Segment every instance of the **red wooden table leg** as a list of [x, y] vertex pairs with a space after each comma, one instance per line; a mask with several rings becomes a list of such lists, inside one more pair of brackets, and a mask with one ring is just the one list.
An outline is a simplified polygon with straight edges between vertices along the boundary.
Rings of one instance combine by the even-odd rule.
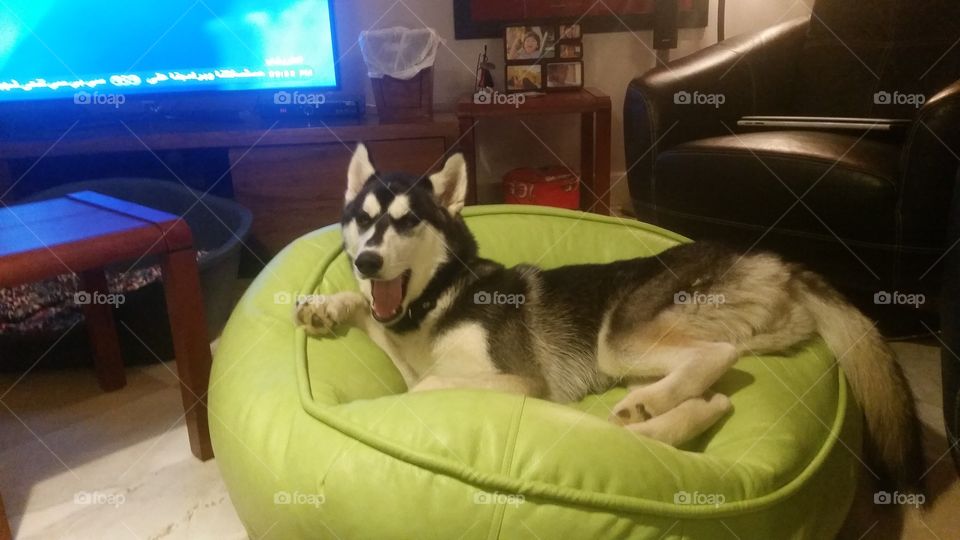
[[610, 203], [611, 150], [611, 108], [600, 108], [596, 114], [595, 173], [595, 187], [598, 198], [597, 207], [594, 211], [601, 214], [608, 215], [612, 214]]
[[211, 357], [195, 251], [188, 249], [165, 254], [162, 259], [162, 269], [166, 300], [174, 346], [178, 374], [181, 384], [181, 393], [192, 454], [204, 461], [214, 456], [210, 439], [207, 406], [207, 395], [211, 365]]
[[2, 497], [0, 497], [0, 540], [12, 540], [12, 534], [3, 504]]
[[580, 168], [580, 176], [581, 184], [580, 195], [581, 199], [580, 206], [581, 210], [591, 212], [597, 212], [596, 202], [601, 193], [597, 192], [595, 172], [595, 129], [594, 116], [593, 112], [581, 113], [581, 126], [580, 143], [581, 147]]
[[108, 283], [103, 270], [93, 270], [80, 273], [80, 291], [76, 296], [77, 303], [81, 305], [85, 319], [87, 331], [93, 349], [96, 375], [103, 391], [113, 391], [124, 387], [126, 383], [123, 361], [113, 314], [114, 305], [106, 302], [109, 297]]
[[471, 205], [476, 204], [478, 200], [477, 186], [478, 186], [477, 172], [476, 131], [476, 120], [472, 117], [463, 116], [459, 118], [459, 126], [461, 138], [460, 145], [467, 163], [468, 173], [468, 190], [466, 200], [466, 204]]

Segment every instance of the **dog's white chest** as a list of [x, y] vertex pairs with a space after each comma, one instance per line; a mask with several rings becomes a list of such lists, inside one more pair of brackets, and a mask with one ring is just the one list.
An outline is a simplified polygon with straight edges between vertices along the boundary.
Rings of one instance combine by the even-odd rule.
[[484, 375], [497, 371], [489, 352], [489, 337], [487, 332], [479, 323], [464, 323], [446, 332], [437, 338], [433, 344], [431, 355], [434, 361], [432, 374], [440, 376], [461, 376]]
[[488, 334], [479, 323], [465, 323], [432, 338], [426, 330], [400, 335], [384, 333], [383, 337], [389, 339], [390, 347], [384, 347], [407, 381], [409, 386], [427, 376], [469, 377], [486, 375], [497, 371], [489, 354]]

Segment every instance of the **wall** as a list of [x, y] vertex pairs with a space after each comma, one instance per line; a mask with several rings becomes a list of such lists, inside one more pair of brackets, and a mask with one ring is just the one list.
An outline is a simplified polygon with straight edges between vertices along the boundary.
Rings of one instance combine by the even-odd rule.
[[[360, 31], [395, 26], [434, 28], [445, 40], [438, 55], [435, 70], [435, 101], [437, 110], [450, 110], [461, 95], [472, 92], [475, 62], [478, 54], [486, 44], [490, 58], [497, 64], [496, 78], [498, 85], [503, 83], [503, 40], [495, 39], [458, 41], [454, 39], [452, 0], [361, 0], [354, 3], [341, 0], [336, 3], [342, 74], [345, 92], [367, 94], [368, 103], [373, 104], [373, 97], [357, 41]], [[478, 170], [481, 202], [494, 202], [500, 199], [498, 181], [508, 169], [524, 165], [565, 164], [576, 170], [578, 166], [578, 119], [552, 118], [486, 120], [479, 127]], [[621, 206], [628, 201], [622, 135], [622, 106], [625, 90], [630, 80], [655, 66], [656, 58], [651, 48], [652, 31], [626, 31], [617, 33], [589, 34], [584, 37], [585, 83], [609, 93], [613, 102], [613, 202]], [[800, 16], [807, 16], [813, 0], [727, 0], [726, 37], [763, 28]], [[681, 30], [679, 48], [670, 52], [670, 58], [677, 58], [716, 42], [716, 0], [711, 0], [709, 24], [707, 28]]]

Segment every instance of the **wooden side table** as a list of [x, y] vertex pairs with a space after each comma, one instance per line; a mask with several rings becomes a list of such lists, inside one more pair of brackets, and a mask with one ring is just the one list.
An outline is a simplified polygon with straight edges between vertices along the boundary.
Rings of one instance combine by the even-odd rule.
[[0, 208], [0, 288], [38, 281], [73, 271], [80, 276], [81, 285], [90, 301], [83, 306], [95, 358], [96, 373], [102, 388], [109, 390], [121, 388], [126, 382], [111, 305], [102, 299], [109, 293], [103, 268], [113, 263], [136, 260], [145, 255], [159, 255], [187, 429], [192, 453], [202, 461], [214, 457], [209, 435], [206, 402], [211, 360], [195, 251], [189, 226], [177, 216], [92, 192], [85, 191], [46, 201]]
[[518, 107], [510, 104], [476, 104], [472, 95], [461, 98], [457, 105], [456, 112], [460, 127], [461, 143], [467, 158], [469, 177], [468, 203], [473, 204], [477, 202], [476, 152], [476, 127], [480, 119], [492, 117], [510, 117], [534, 115], [567, 114], [579, 114], [581, 118], [581, 160], [580, 164], [581, 190], [581, 210], [609, 215], [611, 211], [609, 202], [611, 158], [611, 102], [609, 96], [594, 88], [584, 88], [577, 91], [551, 93], [541, 96], [527, 98], [524, 104]]
[[8, 522], [3, 504], [2, 498], [0, 498], [0, 540], [12, 540], [12, 533]]

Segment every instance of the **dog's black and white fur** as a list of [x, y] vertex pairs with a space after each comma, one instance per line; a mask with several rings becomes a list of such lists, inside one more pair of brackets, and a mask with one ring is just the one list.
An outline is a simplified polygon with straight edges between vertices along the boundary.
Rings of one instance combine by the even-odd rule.
[[[387, 352], [413, 391], [469, 387], [515, 392], [566, 403], [625, 381], [632, 390], [614, 409], [610, 420], [634, 432], [675, 446], [696, 437], [731, 410], [729, 399], [709, 389], [742, 355], [788, 351], [819, 333], [837, 357], [865, 414], [870, 437], [868, 450], [883, 473], [905, 482], [915, 478], [919, 446], [912, 396], [888, 346], [867, 319], [814, 273], [765, 253], [740, 255], [709, 243], [695, 243], [673, 247], [654, 257], [546, 270], [526, 265], [509, 268], [479, 257], [476, 243], [460, 215], [466, 197], [467, 173], [462, 155], [451, 156], [441, 172], [426, 177], [376, 173], [364, 145], [358, 146], [349, 167], [342, 228], [345, 249], [352, 262], [360, 290], [316, 298], [297, 306], [296, 319], [312, 334], [329, 336], [339, 324], [358, 326]], [[476, 302], [477, 293], [523, 296], [522, 306]], [[674, 301], [680, 290], [724, 299], [709, 305]]]

